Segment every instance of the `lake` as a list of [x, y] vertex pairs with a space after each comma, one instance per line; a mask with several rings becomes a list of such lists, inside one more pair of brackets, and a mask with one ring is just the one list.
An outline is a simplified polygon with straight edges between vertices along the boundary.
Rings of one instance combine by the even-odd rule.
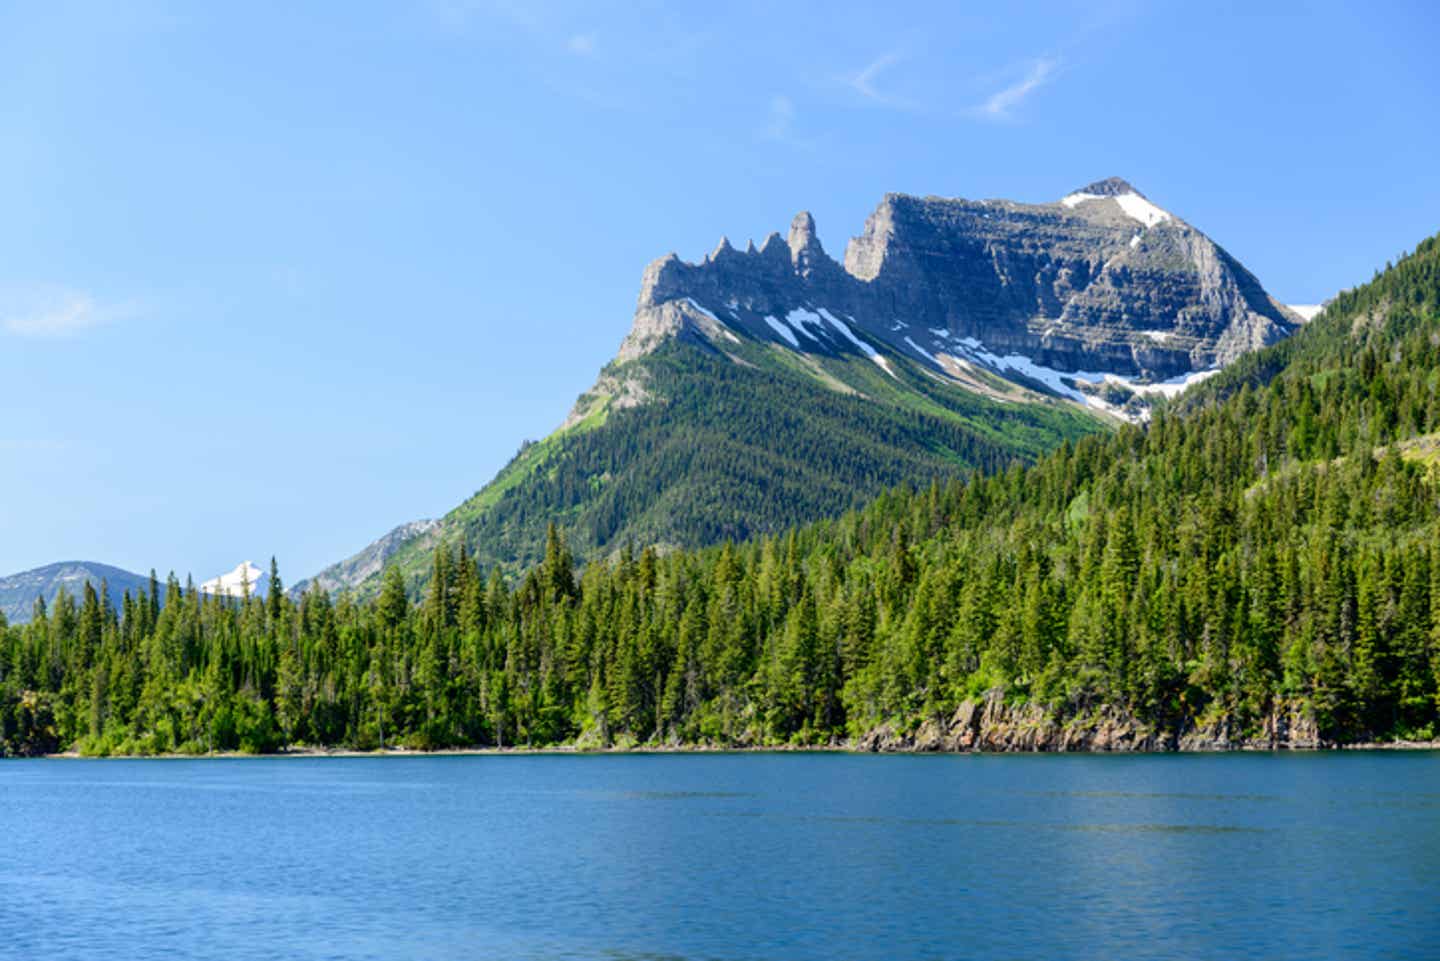
[[1440, 956], [1440, 752], [1358, 752], [1284, 755], [988, 756], [876, 756], [837, 754], [565, 755], [0, 762], [0, 946], [13, 958], [583, 959], [1416, 958]]

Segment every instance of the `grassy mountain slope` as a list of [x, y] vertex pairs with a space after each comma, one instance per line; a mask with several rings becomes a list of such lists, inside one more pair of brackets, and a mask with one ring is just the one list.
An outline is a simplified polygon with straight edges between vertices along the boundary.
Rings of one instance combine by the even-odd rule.
[[[524, 449], [487, 485], [441, 520], [437, 528], [400, 548], [392, 559], [413, 583], [424, 580], [434, 544], [462, 545], [485, 566], [528, 567], [541, 558], [547, 524], [558, 522], [573, 549], [583, 558], [604, 556], [623, 546], [692, 547], [769, 532], [854, 508], [901, 480], [925, 483], [1031, 460], [1065, 440], [1105, 428], [1101, 420], [1070, 406], [992, 378], [984, 383], [992, 398], [934, 376], [899, 355], [888, 359], [888, 371], [860, 354], [801, 354], [751, 339], [725, 340], [722, 351], [709, 343], [678, 338], [641, 358], [609, 365], [597, 390], [581, 398], [571, 425]], [[626, 395], [644, 395], [643, 403], [626, 403]]]

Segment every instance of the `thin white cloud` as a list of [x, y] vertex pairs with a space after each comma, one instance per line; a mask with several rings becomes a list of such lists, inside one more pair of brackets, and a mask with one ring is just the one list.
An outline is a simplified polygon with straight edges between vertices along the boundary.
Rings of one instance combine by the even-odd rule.
[[128, 312], [122, 309], [108, 308], [98, 303], [89, 295], [79, 291], [61, 289], [21, 296], [5, 297], [10, 303], [0, 303], [0, 329], [13, 336], [33, 338], [62, 338], [74, 336], [118, 318]]
[[769, 107], [769, 120], [765, 130], [766, 139], [780, 141], [788, 141], [792, 139], [792, 130], [795, 117], [795, 107], [793, 102], [788, 96], [778, 95], [772, 98]]
[[593, 54], [596, 48], [596, 38], [593, 33], [573, 34], [568, 40], [566, 46], [569, 52], [578, 56], [587, 56]]
[[1054, 74], [1059, 64], [1055, 58], [1041, 58], [1031, 62], [1023, 77], [1017, 81], [991, 95], [977, 110], [980, 115], [994, 119], [1011, 119], [1015, 110], [1036, 90], [1046, 83]]
[[899, 53], [891, 52], [876, 58], [856, 73], [844, 78], [844, 82], [862, 101], [874, 105], [896, 109], [909, 110], [916, 106], [913, 102], [884, 92], [876, 85], [880, 75], [903, 60]]

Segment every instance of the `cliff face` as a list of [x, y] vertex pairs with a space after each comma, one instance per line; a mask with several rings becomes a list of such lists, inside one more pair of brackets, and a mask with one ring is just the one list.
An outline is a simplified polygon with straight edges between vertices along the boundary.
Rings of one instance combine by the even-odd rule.
[[855, 743], [859, 750], [878, 752], [912, 751], [917, 752], [1092, 752], [1311, 749], [1335, 746], [1322, 739], [1313, 716], [1299, 705], [1277, 705], [1256, 735], [1246, 736], [1230, 721], [1218, 721], [1204, 726], [1179, 725], [1177, 729], [1161, 729], [1140, 722], [1112, 706], [1061, 720], [1038, 704], [1007, 704], [1003, 691], [995, 689], [980, 700], [965, 700], [948, 720], [928, 720], [912, 733], [900, 734], [886, 726], [869, 731]]
[[[620, 358], [636, 357], [668, 334], [701, 333], [707, 322], [784, 343], [792, 338], [782, 325], [793, 312], [824, 310], [944, 375], [974, 364], [1013, 378], [1027, 366], [1163, 380], [1224, 365], [1246, 351], [1280, 340], [1294, 330], [1299, 320], [1267, 294], [1247, 270], [1199, 231], [1152, 203], [1123, 181], [1111, 178], [1044, 205], [887, 195], [845, 251], [843, 266], [824, 254], [809, 213], [797, 215], [786, 238], [774, 232], [759, 247], [737, 252], [725, 239], [701, 264], [687, 264], [672, 255], [652, 263], [645, 273], [634, 327]], [[831, 344], [798, 340], [800, 350], [825, 350]]]

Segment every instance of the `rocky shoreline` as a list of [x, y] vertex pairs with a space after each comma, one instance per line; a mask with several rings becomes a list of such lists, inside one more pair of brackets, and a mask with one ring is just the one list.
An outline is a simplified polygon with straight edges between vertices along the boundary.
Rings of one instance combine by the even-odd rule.
[[1218, 752], [1244, 750], [1315, 750], [1404, 746], [1418, 748], [1440, 748], [1440, 741], [1342, 744], [1322, 738], [1313, 715], [1299, 705], [1279, 706], [1266, 718], [1259, 735], [1245, 736], [1227, 720], [1170, 731], [1141, 721], [1111, 705], [1061, 720], [1041, 705], [1007, 703], [1003, 691], [996, 688], [978, 700], [964, 700], [950, 718], [927, 720], [912, 732], [902, 733], [889, 726], [878, 727], [859, 738], [854, 749], [871, 752], [980, 752], [984, 753], [1047, 752]]

